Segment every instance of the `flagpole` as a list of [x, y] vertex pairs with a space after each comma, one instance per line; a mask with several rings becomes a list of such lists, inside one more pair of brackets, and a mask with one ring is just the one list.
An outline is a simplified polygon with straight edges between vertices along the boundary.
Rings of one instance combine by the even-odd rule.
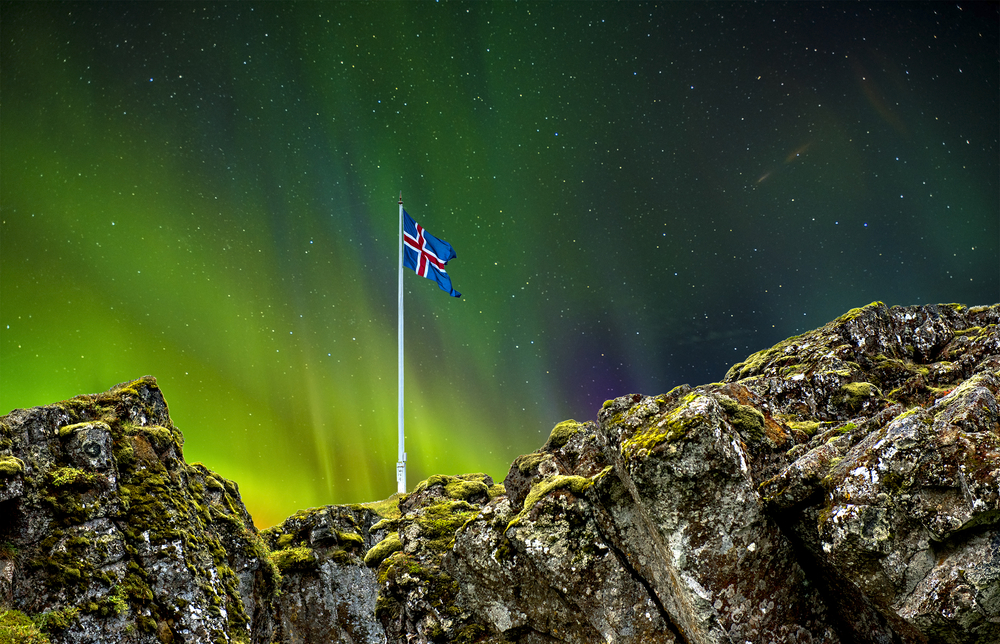
[[403, 258], [403, 207], [402, 194], [400, 190], [399, 201], [399, 238], [398, 242], [399, 262], [398, 285], [398, 457], [396, 469], [397, 493], [406, 493], [406, 461], [404, 429], [404, 370], [403, 363], [404, 321]]

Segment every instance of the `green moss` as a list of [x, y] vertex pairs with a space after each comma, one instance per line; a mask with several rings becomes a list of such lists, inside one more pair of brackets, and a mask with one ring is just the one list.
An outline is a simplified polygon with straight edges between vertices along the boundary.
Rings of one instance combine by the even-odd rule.
[[338, 543], [342, 548], [349, 549], [362, 548], [365, 544], [364, 539], [360, 534], [347, 532], [337, 532]]
[[350, 565], [355, 562], [355, 558], [347, 551], [339, 549], [328, 550], [324, 555], [325, 559], [332, 561], [340, 565]]
[[733, 427], [742, 435], [758, 441], [765, 437], [765, 418], [760, 411], [752, 407], [741, 404], [730, 398], [721, 395], [718, 400], [726, 412]]
[[250, 526], [243, 525], [242, 531], [248, 543], [250, 555], [262, 563], [262, 567], [260, 571], [263, 580], [262, 589], [263, 595], [270, 600], [280, 591], [282, 580], [281, 572], [270, 558], [271, 551], [266, 544], [260, 534]]
[[[46, 584], [52, 589], [58, 591], [64, 589], [70, 589], [83, 582], [88, 582], [93, 568], [77, 554], [64, 550], [60, 550], [47, 557], [42, 557], [28, 563], [29, 569], [44, 569], [46, 574]], [[43, 546], [45, 550], [51, 549]]]
[[82, 426], [86, 426], [92, 424], [89, 422], [85, 422], [83, 423], [77, 423], [63, 426], [57, 429], [57, 433], [60, 438], [65, 438], [76, 432], [76, 430]]
[[137, 624], [140, 631], [147, 634], [155, 634], [157, 631], [157, 621], [153, 617], [141, 615], [137, 619]]
[[566, 445], [572, 437], [578, 433], [584, 424], [574, 420], [567, 420], [557, 424], [552, 430], [546, 443], [546, 448], [551, 449], [560, 449]]
[[852, 422], [849, 422], [844, 425], [836, 429], [837, 434], [840, 435], [846, 434], [857, 429], [856, 425]]
[[858, 411], [863, 407], [864, 403], [873, 398], [882, 398], [882, 393], [874, 384], [867, 382], [850, 382], [841, 386], [837, 396], [836, 402], [845, 406], [852, 411]]
[[139, 429], [141, 435], [149, 441], [157, 453], [161, 453], [172, 446], [179, 450], [182, 445], [182, 438], [179, 432], [175, 432], [168, 428], [160, 426], [146, 426]]
[[835, 320], [834, 324], [840, 324], [847, 321], [852, 320], [862, 315], [867, 311], [874, 308], [885, 307], [882, 301], [873, 301], [872, 303], [860, 308], [854, 308], [839, 317]]
[[49, 483], [56, 488], [69, 487], [88, 487], [96, 475], [71, 467], [63, 467], [51, 470], [48, 474]]
[[49, 644], [49, 640], [35, 623], [30, 618], [20, 611], [0, 608], [0, 644]]
[[399, 501], [403, 495], [397, 493], [384, 500], [368, 503], [361, 504], [360, 507], [366, 508], [372, 510], [381, 517], [389, 519], [399, 518], [401, 515], [399, 508]]
[[538, 501], [555, 490], [565, 489], [578, 497], [584, 497], [586, 490], [594, 484], [593, 479], [574, 475], [555, 475], [541, 480], [533, 485], [525, 499], [522, 510], [510, 521], [504, 529], [504, 533], [522, 520]]
[[41, 631], [50, 634], [57, 634], [69, 628], [78, 618], [81, 610], [73, 605], [59, 610], [51, 611], [46, 611], [31, 618]]
[[125, 597], [126, 593], [125, 587], [117, 586], [113, 593], [100, 598], [93, 602], [89, 602], [86, 607], [87, 612], [93, 613], [105, 618], [123, 614], [128, 610], [128, 604]]
[[225, 487], [223, 483], [218, 480], [215, 476], [209, 475], [204, 478], [204, 485], [207, 490], [212, 491], [216, 493], [225, 493]]
[[135, 459], [135, 453], [131, 438], [123, 437], [115, 437], [112, 446], [112, 452], [120, 470], [128, 470], [134, 467]]
[[492, 500], [498, 497], [506, 494], [505, 486], [502, 484], [495, 484], [489, 487], [488, 493], [489, 499]]
[[438, 485], [442, 486], [446, 485], [450, 477], [446, 475], [434, 475], [420, 482], [415, 486], [412, 494], [416, 494], [425, 491], [425, 490]]
[[283, 534], [277, 539], [276, 544], [277, 549], [284, 549], [290, 546], [294, 540], [294, 535], [286, 533], [287, 534]]
[[445, 491], [449, 498], [460, 500], [469, 500], [476, 496], [488, 496], [488, 488], [486, 484], [479, 480], [463, 480], [457, 478], [448, 482], [445, 487]]
[[22, 473], [24, 468], [23, 461], [13, 456], [5, 455], [0, 457], [0, 478], [11, 478]]
[[650, 451], [661, 443], [681, 440], [687, 435], [691, 428], [702, 422], [705, 418], [699, 413], [684, 413], [692, 403], [702, 396], [695, 392], [684, 397], [678, 406], [669, 412], [660, 421], [639, 429], [622, 444], [621, 450], [627, 457], [634, 457], [644, 451]]
[[71, 467], [63, 467], [50, 470], [46, 476], [47, 487], [43, 490], [42, 500], [51, 508], [59, 523], [66, 525], [81, 523], [94, 517], [100, 510], [97, 498], [91, 493], [96, 483], [107, 480], [101, 475], [87, 472]]
[[385, 538], [369, 550], [364, 557], [364, 561], [367, 566], [373, 568], [377, 567], [392, 554], [401, 550], [402, 546], [398, 533], [394, 532], [388, 534]]
[[783, 378], [789, 378], [794, 375], [807, 372], [812, 368], [811, 365], [805, 364], [794, 364], [792, 365], [783, 366], [779, 371], [779, 376]]
[[478, 508], [464, 501], [457, 500], [435, 504], [423, 509], [416, 517], [415, 522], [420, 526], [425, 545], [431, 550], [440, 551], [450, 549], [453, 542], [455, 533], [468, 521], [475, 517], [478, 513]]
[[[985, 334], [983, 327], [975, 326], [962, 329], [957, 329], [953, 332], [955, 336], [970, 336], [979, 337]], [[991, 327], [994, 325], [990, 325]]]
[[532, 487], [527, 496], [524, 502], [523, 510], [530, 510], [541, 498], [558, 489], [567, 489], [576, 496], [582, 497], [586, 489], [593, 485], [593, 481], [589, 478], [573, 475], [556, 475], [545, 479]]
[[822, 422], [818, 421], [786, 421], [785, 424], [791, 429], [801, 431], [809, 437], [814, 436], [822, 425]]
[[399, 517], [394, 519], [383, 519], [372, 525], [368, 532], [373, 533], [382, 530], [388, 530], [393, 531], [397, 530], [401, 522]]
[[900, 473], [891, 470], [881, 475], [881, 485], [893, 496], [901, 494], [909, 485], [909, 481]]
[[516, 458], [512, 464], [516, 466], [519, 472], [523, 475], [527, 476], [538, 467], [538, 465], [544, 461], [553, 459], [551, 455], [543, 452], [535, 452], [527, 454], [521, 455]]
[[150, 587], [144, 578], [145, 572], [136, 565], [135, 569], [127, 572], [123, 581], [120, 586], [125, 597], [133, 603], [141, 604], [153, 600], [154, 596]]
[[133, 526], [144, 526], [151, 542], [158, 543], [178, 539], [184, 539], [191, 523], [196, 523], [185, 500], [178, 495], [178, 490], [170, 484], [170, 480], [161, 474], [166, 474], [162, 467], [158, 472], [145, 468], [138, 468], [126, 482], [120, 485], [120, 489], [127, 492], [130, 518], [129, 524]]
[[726, 381], [737, 380], [760, 374], [769, 364], [777, 362], [786, 356], [784, 349], [800, 340], [803, 336], [793, 336], [770, 348], [754, 353], [741, 362], [736, 364], [729, 369], [726, 375]]
[[488, 496], [488, 487], [485, 482], [487, 475], [479, 473], [458, 476], [440, 475], [434, 475], [416, 485], [413, 494], [419, 493], [436, 486], [441, 486], [447, 498], [458, 500], [469, 500], [476, 496]]
[[273, 552], [270, 555], [270, 559], [282, 573], [293, 570], [306, 570], [314, 568], [317, 563], [316, 556], [312, 549], [302, 546], [303, 547], [290, 548]]
[[460, 629], [454, 640], [455, 644], [472, 644], [479, 641], [488, 634], [486, 628], [479, 624], [470, 624]]

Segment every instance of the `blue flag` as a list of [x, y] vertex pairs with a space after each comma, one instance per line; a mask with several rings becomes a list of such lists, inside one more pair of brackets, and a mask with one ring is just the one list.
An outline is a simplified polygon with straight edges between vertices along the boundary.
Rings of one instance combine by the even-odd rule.
[[456, 253], [450, 244], [433, 236], [428, 233], [407, 214], [404, 209], [403, 234], [403, 262], [404, 266], [413, 270], [419, 275], [426, 278], [435, 280], [441, 289], [454, 297], [462, 296], [452, 286], [451, 280], [444, 268], [447, 262], [456, 257]]

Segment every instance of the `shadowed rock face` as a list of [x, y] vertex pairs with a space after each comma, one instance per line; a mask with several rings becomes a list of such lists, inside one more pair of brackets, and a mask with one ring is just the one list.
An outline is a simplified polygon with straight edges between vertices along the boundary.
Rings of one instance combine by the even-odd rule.
[[686, 642], [1000, 642], [1000, 305], [969, 308], [957, 305], [889, 308], [877, 302], [735, 364], [722, 383], [678, 388], [659, 396], [629, 395], [605, 402], [596, 421], [559, 423], [541, 450], [516, 458], [502, 486], [483, 474], [430, 477], [410, 493], [372, 504], [305, 510], [258, 534], [233, 483], [182, 459], [181, 440], [152, 377], [124, 384], [105, 393], [29, 410], [16, 410], [2, 419], [0, 450], [0, 599], [0, 631], [63, 642]]

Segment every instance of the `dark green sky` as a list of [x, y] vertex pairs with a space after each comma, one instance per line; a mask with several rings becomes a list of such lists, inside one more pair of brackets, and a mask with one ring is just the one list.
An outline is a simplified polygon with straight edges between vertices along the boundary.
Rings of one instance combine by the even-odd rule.
[[185, 455], [237, 481], [259, 526], [273, 524], [300, 507], [383, 498], [395, 490], [397, 195], [402, 189], [407, 212], [459, 254], [447, 267], [461, 299], [448, 298], [433, 282], [406, 275], [406, 411], [411, 483], [431, 474], [485, 471], [501, 480], [515, 455], [536, 449], [559, 420], [592, 419], [605, 398], [720, 380], [731, 363], [870, 301], [992, 303], [1000, 300], [998, 146], [998, 12], [996, 3], [762, 3], [444, 2], [96, 3], [2, 2], [0, 11], [0, 412], [64, 399], [147, 374], [156, 375], [186, 441]]

